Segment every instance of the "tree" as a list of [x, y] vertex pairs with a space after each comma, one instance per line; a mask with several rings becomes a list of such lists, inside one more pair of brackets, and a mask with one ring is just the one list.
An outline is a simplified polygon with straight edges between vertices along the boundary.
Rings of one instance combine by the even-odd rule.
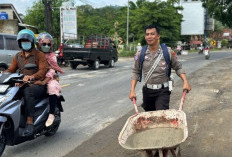
[[88, 36], [92, 34], [112, 36], [114, 35], [114, 24], [117, 20], [117, 10], [119, 9], [112, 7], [106, 7], [94, 9], [94, 8], [88, 5], [85, 5], [77, 7], [77, 12], [78, 30], [78, 34]]
[[[36, 26], [40, 33], [41, 32], [45, 32], [46, 30], [45, 18], [44, 11], [45, 8], [43, 3], [41, 2], [43, 1], [35, 1], [34, 3], [33, 1], [33, 6], [29, 9], [26, 11], [26, 15], [23, 20], [26, 23], [31, 25]], [[51, 22], [52, 26], [52, 31], [51, 35], [56, 39], [56, 42], [54, 43], [58, 44], [59, 43], [60, 33], [60, 12], [59, 8], [63, 2], [68, 1], [66, 0], [53, 0], [52, 3], [52, 11], [53, 9], [52, 15], [53, 13], [52, 17], [53, 17]]]
[[[144, 30], [145, 26], [152, 24], [157, 24], [159, 27], [161, 31], [161, 42], [165, 42], [166, 44], [170, 46], [174, 46], [176, 42], [180, 39], [180, 26], [182, 17], [183, 16], [176, 11], [180, 9], [181, 8], [177, 8], [172, 5], [173, 4], [168, 1], [168, 2], [157, 1], [151, 2], [144, 0], [139, 0], [141, 1], [137, 1], [137, 3], [132, 5], [133, 7], [134, 8], [130, 9], [130, 30], [129, 32], [135, 34], [134, 39], [143, 44], [145, 44], [144, 35], [145, 34]], [[125, 39], [126, 32], [125, 27], [126, 29], [126, 7], [123, 7], [120, 11], [119, 24], [120, 29], [119, 30], [119, 36], [123, 37]]]
[[226, 25], [230, 28], [232, 28], [232, 1], [230, 0], [201, 0], [203, 3], [203, 7], [208, 9], [208, 12], [212, 18], [212, 15], [215, 19], [221, 22], [222, 22], [222, 24]]
[[[178, 12], [181, 8], [175, 6], [172, 4], [178, 0], [169, 0], [165, 2], [158, 0], [151, 2], [147, 0], [139, 0], [135, 3], [130, 1], [129, 6], [130, 4], [130, 29], [129, 34], [133, 34], [129, 40], [131, 41], [135, 40], [136, 41], [145, 44], [144, 35], [144, 28], [148, 25], [154, 23], [160, 27], [161, 31], [161, 42], [165, 42], [169, 46], [174, 46], [176, 42], [180, 39], [180, 27], [182, 16]], [[127, 14], [127, 7], [114, 7], [110, 6], [96, 9], [89, 5], [83, 5], [77, 7], [77, 19], [78, 35], [86, 37], [93, 34], [100, 35], [104, 35], [109, 36], [113, 38], [117, 33], [117, 36], [125, 40], [126, 38]], [[41, 1], [33, 2], [33, 6], [28, 10], [24, 20], [27, 23], [36, 26], [39, 30], [39, 32], [45, 31], [45, 23], [44, 6]], [[57, 39], [57, 44], [60, 37], [60, 17], [59, 8], [64, 0], [53, 0], [52, 3], [53, 13], [52, 17], [53, 17], [52, 23], [53, 31], [52, 35]], [[117, 23], [117, 27], [115, 27], [115, 23]]]

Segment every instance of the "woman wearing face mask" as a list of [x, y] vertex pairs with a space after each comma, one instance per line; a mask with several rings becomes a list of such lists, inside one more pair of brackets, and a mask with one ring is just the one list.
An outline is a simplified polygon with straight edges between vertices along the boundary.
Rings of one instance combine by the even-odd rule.
[[44, 85], [47, 84], [47, 91], [49, 95], [50, 109], [50, 113], [48, 118], [45, 124], [47, 128], [48, 127], [53, 124], [53, 122], [55, 118], [54, 113], [55, 113], [55, 109], [57, 105], [58, 98], [60, 90], [60, 88], [54, 86], [54, 83], [52, 83], [53, 78], [56, 73], [57, 72], [64, 73], [58, 65], [55, 53], [52, 51], [54, 43], [53, 38], [49, 33], [45, 33], [45, 32], [39, 34], [37, 39], [38, 41], [38, 49], [46, 54], [45, 55], [45, 56], [47, 60], [49, 68], [49, 70], [46, 75], [46, 78], [42, 81], [37, 81], [36, 84]]

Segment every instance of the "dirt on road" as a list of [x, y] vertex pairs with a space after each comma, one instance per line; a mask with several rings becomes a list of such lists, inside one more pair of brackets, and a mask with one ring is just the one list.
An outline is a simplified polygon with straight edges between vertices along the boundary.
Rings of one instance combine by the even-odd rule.
[[[193, 90], [188, 94], [187, 94], [184, 106], [184, 111], [187, 115], [187, 119], [189, 135], [186, 141], [181, 144], [181, 153], [183, 157], [231, 157], [232, 151], [232, 73], [232, 58], [228, 58], [219, 61], [210, 63], [208, 66], [188, 75], [189, 84], [190, 83]], [[134, 109], [109, 126], [96, 134], [90, 139], [65, 156], [66, 157], [141, 157], [140, 152], [127, 150], [121, 147], [118, 143], [118, 136], [128, 117], [134, 114]], [[171, 96], [170, 108], [178, 108], [182, 93], [182, 81], [178, 81], [175, 86]], [[140, 112], [143, 111], [141, 107], [139, 107]]]

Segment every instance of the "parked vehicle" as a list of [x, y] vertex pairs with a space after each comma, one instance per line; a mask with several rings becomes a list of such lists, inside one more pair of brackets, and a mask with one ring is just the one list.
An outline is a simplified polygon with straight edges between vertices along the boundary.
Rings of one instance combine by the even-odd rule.
[[[4, 73], [0, 75], [0, 157], [4, 151], [6, 144], [11, 146], [16, 145], [22, 143], [26, 141], [32, 140], [41, 135], [50, 136], [54, 135], [57, 131], [59, 127], [61, 120], [61, 113], [63, 110], [60, 102], [58, 106], [55, 111], [55, 119], [53, 123], [50, 127], [45, 127], [45, 123], [48, 117], [49, 113], [49, 105], [48, 98], [44, 96], [44, 99], [38, 101], [37, 105], [35, 106], [34, 125], [34, 135], [26, 137], [22, 135], [26, 124], [26, 116], [24, 112], [24, 103], [23, 99], [19, 94], [19, 87], [14, 84], [22, 82], [23, 74], [19, 73]], [[27, 64], [24, 68], [28, 69], [36, 67], [36, 64]]]
[[109, 37], [97, 36], [90, 36], [84, 48], [73, 48], [66, 46], [64, 47], [63, 52], [64, 59], [70, 62], [70, 65], [72, 69], [76, 69], [76, 68], [79, 64], [86, 65], [87, 65], [93, 69], [99, 69], [101, 63], [109, 67], [114, 67], [116, 61], [117, 63], [118, 59], [118, 55], [116, 47], [114, 43]]
[[12, 60], [16, 53], [20, 51], [20, 49], [16, 40], [17, 39], [17, 35], [13, 35], [9, 34], [0, 33], [0, 72], [6, 70], [9, 66], [11, 64]]

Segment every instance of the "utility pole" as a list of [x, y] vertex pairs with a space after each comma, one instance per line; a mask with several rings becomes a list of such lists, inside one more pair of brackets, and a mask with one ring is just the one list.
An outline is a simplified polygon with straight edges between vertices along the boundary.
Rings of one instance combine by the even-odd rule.
[[51, 27], [52, 13], [51, 6], [52, 0], [42, 0], [43, 3], [45, 7], [45, 17], [46, 31], [49, 33], [51, 33]]
[[128, 0], [128, 4], [127, 13], [127, 40], [126, 44], [128, 48], [128, 46], [129, 38], [128, 40], [129, 36], [128, 38], [129, 34], [129, 0]]
[[205, 23], [204, 36], [204, 48], [206, 48], [207, 44], [207, 40], [206, 42], [207, 38], [207, 24], [208, 20], [207, 22], [208, 13], [208, 9], [206, 7], [205, 12]]

